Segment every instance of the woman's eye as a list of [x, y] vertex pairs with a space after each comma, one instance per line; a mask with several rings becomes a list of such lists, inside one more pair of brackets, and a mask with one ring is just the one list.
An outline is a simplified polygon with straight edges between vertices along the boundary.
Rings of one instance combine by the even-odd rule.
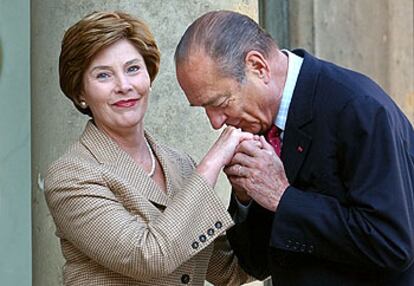
[[100, 72], [102, 73], [98, 73], [96, 76], [97, 79], [107, 79], [109, 76], [109, 74], [104, 72]]
[[133, 72], [131, 73], [139, 71], [140, 67], [136, 65], [134, 66], [132, 66], [128, 67], [127, 71], [129, 72]]

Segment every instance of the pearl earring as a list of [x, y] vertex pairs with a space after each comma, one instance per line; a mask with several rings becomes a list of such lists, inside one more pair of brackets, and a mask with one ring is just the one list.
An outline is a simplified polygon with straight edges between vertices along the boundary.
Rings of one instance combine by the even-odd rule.
[[82, 109], [86, 109], [88, 107], [86, 102], [82, 100], [81, 100], [79, 104]]

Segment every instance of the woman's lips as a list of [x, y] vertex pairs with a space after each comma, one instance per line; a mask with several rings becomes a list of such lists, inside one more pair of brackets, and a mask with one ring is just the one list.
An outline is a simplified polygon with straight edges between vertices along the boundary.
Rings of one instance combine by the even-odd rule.
[[130, 99], [126, 100], [121, 100], [114, 103], [114, 105], [118, 107], [125, 108], [133, 107], [136, 103], [139, 100], [137, 99]]

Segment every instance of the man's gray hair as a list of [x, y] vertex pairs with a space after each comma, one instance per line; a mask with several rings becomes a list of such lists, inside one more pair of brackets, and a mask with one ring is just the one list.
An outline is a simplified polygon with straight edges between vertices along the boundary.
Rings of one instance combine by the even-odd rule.
[[259, 52], [268, 58], [277, 45], [270, 35], [265, 31], [253, 20], [245, 15], [230, 11], [213, 11], [203, 15], [190, 25], [182, 37], [175, 51], [175, 60], [176, 66], [186, 62], [193, 52], [198, 51], [202, 52], [211, 57], [215, 62], [220, 72], [225, 76], [230, 76], [234, 78], [239, 82], [243, 82], [245, 75], [245, 58], [248, 52], [254, 50]]

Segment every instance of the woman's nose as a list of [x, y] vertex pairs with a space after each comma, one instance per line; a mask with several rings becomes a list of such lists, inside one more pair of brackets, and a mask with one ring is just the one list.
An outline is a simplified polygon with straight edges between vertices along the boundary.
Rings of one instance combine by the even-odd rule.
[[116, 85], [117, 92], [122, 93], [126, 93], [132, 90], [132, 86], [127, 76], [125, 75], [120, 75], [122, 76], [118, 76], [117, 81], [117, 87]]

